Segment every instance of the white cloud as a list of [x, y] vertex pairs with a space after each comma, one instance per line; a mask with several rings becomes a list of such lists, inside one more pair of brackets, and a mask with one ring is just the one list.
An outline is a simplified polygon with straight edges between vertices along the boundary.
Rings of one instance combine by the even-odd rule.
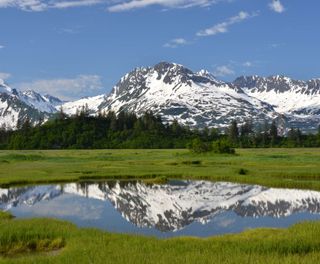
[[257, 16], [257, 13], [254, 13], [250, 14], [246, 12], [242, 11], [235, 16], [231, 17], [225, 21], [221, 23], [215, 25], [209, 28], [202, 30], [197, 33], [197, 36], [204, 37], [216, 35], [221, 33], [225, 33], [228, 32], [230, 26], [239, 23], [252, 17]]
[[0, 72], [0, 79], [5, 80], [10, 78], [11, 76], [11, 74], [10, 73]]
[[283, 13], [285, 10], [285, 9], [281, 2], [279, 1], [281, 0], [273, 0], [269, 5], [270, 9], [274, 11], [275, 12], [279, 13]]
[[9, 7], [13, 7], [21, 9], [27, 11], [44, 11], [48, 5], [41, 0], [0, 0], [0, 7], [4, 8]]
[[17, 84], [14, 86], [22, 90], [26, 90], [31, 89], [41, 93], [47, 93], [51, 95], [55, 96], [64, 100], [71, 100], [78, 99], [82, 97], [87, 96], [90, 94], [94, 94], [102, 89], [102, 84], [101, 77], [97, 75], [80, 75], [76, 77], [68, 79], [58, 79], [38, 80], [31, 82]]
[[175, 38], [177, 39], [173, 39], [167, 43], [166, 42], [163, 46], [167, 48], [177, 48], [179, 46], [183, 46], [188, 44], [188, 41], [183, 38]]
[[43, 11], [54, 8], [57, 9], [62, 9], [74, 7], [89, 6], [107, 2], [104, 0], [74, 0], [70, 1], [64, 0], [65, 1], [43, 0], [0, 0], [0, 8], [14, 7], [25, 11], [31, 11], [38, 12]]
[[[225, 33], [228, 32], [229, 27], [233, 25], [241, 22], [250, 18], [257, 16], [258, 14], [257, 12], [249, 14], [248, 12], [240, 11], [237, 15], [229, 18], [225, 21], [221, 23], [219, 23], [209, 28], [203, 30], [197, 31], [196, 36], [200, 37], [204, 37], [213, 36], [221, 33]], [[171, 48], [175, 48], [179, 46], [188, 44], [188, 43], [185, 39], [181, 38], [177, 38], [172, 40], [165, 44], [164, 43], [164, 47]], [[195, 41], [197, 40], [196, 38]]]
[[0, 45], [0, 49], [2, 49], [6, 47], [4, 45]]
[[91, 6], [99, 4], [105, 4], [110, 12], [118, 12], [125, 11], [142, 8], [153, 5], [161, 6], [167, 8], [179, 8], [202, 7], [206, 7], [216, 3], [231, 0], [0, 0], [0, 8], [14, 7], [26, 11], [38, 11], [36, 12], [44, 11], [50, 9], [63, 9], [76, 7]]
[[129, 1], [123, 0], [119, 0], [117, 4], [111, 6], [107, 9], [111, 12], [121, 12], [136, 9], [142, 8], [154, 5], [157, 5], [162, 6], [166, 8], [186, 8], [198, 6], [199, 7], [206, 7], [216, 3], [224, 0], [134, 0]]
[[252, 67], [253, 65], [253, 63], [249, 61], [247, 61], [242, 64], [244, 67]]
[[90, 6], [102, 3], [105, 1], [101, 0], [79, 0], [77, 1], [59, 1], [50, 5], [51, 8], [55, 8], [62, 9], [75, 7]]
[[223, 77], [228, 76], [236, 74], [235, 73], [230, 67], [226, 65], [224, 65], [220, 66], [216, 67], [216, 68], [213, 74], [217, 77]]

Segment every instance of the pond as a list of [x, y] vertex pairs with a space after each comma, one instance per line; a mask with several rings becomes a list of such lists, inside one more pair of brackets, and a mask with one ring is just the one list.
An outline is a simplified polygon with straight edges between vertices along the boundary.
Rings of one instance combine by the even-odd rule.
[[320, 220], [320, 192], [304, 190], [282, 189], [268, 188], [256, 185], [249, 185], [221, 182], [172, 180], [165, 184], [148, 184], [138, 181], [133, 182], [123, 181], [88, 183], [72, 183], [68, 184], [15, 187], [7, 189], [0, 189], [0, 209], [9, 211], [18, 218], [43, 217], [57, 218], [70, 221], [81, 227], [93, 227], [112, 232], [140, 234], [159, 237], [190, 236], [205, 237], [229, 233], [236, 233], [248, 229], [262, 227], [287, 227], [301, 221], [308, 220]]

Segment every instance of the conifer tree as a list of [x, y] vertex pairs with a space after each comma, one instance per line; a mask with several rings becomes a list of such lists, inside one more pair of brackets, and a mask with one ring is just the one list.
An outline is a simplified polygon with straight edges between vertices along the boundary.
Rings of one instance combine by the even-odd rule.
[[278, 130], [275, 120], [273, 120], [271, 125], [270, 128], [271, 145], [272, 147], [276, 145], [278, 137]]
[[236, 120], [233, 120], [231, 123], [230, 128], [229, 126], [228, 134], [230, 142], [234, 145], [237, 145], [239, 137], [239, 132], [238, 125]]

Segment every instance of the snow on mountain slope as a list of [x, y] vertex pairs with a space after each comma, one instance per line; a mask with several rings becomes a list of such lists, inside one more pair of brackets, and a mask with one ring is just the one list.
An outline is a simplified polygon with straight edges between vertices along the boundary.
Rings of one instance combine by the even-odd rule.
[[286, 114], [293, 113], [302, 109], [311, 108], [320, 108], [320, 80], [318, 79], [312, 80], [307, 82], [294, 80], [284, 76], [271, 76], [266, 78], [255, 76], [250, 76], [248, 77], [241, 77], [235, 80], [233, 84], [242, 89], [250, 96], [251, 96], [268, 103], [274, 106], [276, 111], [282, 114]]
[[27, 90], [19, 93], [19, 97], [22, 101], [41, 112], [52, 113], [58, 112], [57, 111], [56, 106], [61, 105], [62, 101], [57, 98], [47, 95], [44, 96], [32, 90]]
[[97, 114], [99, 111], [99, 107], [102, 103], [104, 101], [105, 95], [98, 95], [98, 96], [83, 98], [79, 100], [68, 102], [65, 103], [58, 106], [57, 107], [58, 109], [62, 107], [63, 111], [68, 115], [74, 115], [78, 112], [76, 111], [81, 111], [82, 108], [87, 106], [89, 111], [93, 114]]
[[0, 120], [0, 124], [1, 128], [7, 129], [11, 130], [16, 128], [17, 123], [19, 119], [19, 111], [17, 111], [13, 105], [15, 104], [15, 98], [11, 98], [7, 96], [3, 95], [0, 94], [0, 116], [1, 116]]
[[28, 187], [5, 189], [0, 189], [0, 208], [5, 210], [22, 205], [32, 206], [42, 201], [48, 201], [64, 194], [68, 194], [104, 201], [110, 201], [126, 220], [140, 227], [154, 227], [161, 231], [177, 231], [196, 221], [203, 223], [210, 221], [214, 216], [222, 212], [231, 211], [243, 217], [258, 217], [267, 216], [279, 218], [291, 215], [298, 212], [320, 213], [320, 192], [303, 190], [267, 188], [255, 185], [249, 185], [221, 182], [191, 181], [175, 181], [164, 185], [150, 185], [139, 182], [86, 184], [74, 184]]
[[39, 122], [39, 120], [43, 120], [48, 119], [49, 116], [48, 113], [42, 112], [37, 109], [31, 105], [21, 98], [21, 94], [7, 85], [3, 80], [0, 80], [0, 127], [6, 129], [17, 129], [18, 121], [22, 122], [28, 118], [31, 123], [35, 124]]
[[241, 121], [252, 118], [258, 121], [269, 120], [277, 115], [271, 106], [255, 98], [249, 96], [242, 91], [241, 88], [216, 80], [213, 76], [204, 71], [198, 73], [194, 73], [190, 70], [180, 65], [171, 63], [162, 62], [151, 68], [138, 68], [123, 77], [120, 81], [113, 89], [111, 93], [100, 106], [99, 109], [107, 111], [112, 110], [118, 113], [123, 110], [136, 113], [141, 114], [147, 111], [151, 111], [162, 116], [163, 120], [168, 121], [178, 120], [180, 123], [194, 127], [202, 127], [206, 126], [215, 127], [224, 127], [229, 125], [231, 121], [236, 118]]
[[241, 87], [245, 93], [250, 96], [273, 105], [274, 109], [280, 114], [286, 122], [285, 126], [288, 128], [292, 127], [299, 128], [303, 131], [316, 131], [320, 123], [320, 79], [315, 79], [307, 81], [294, 80], [284, 76], [271, 76], [266, 78], [257, 76], [243, 76], [236, 79], [233, 83], [236, 87]]
[[73, 115], [87, 105], [90, 114], [96, 115], [100, 112], [114, 111], [118, 113], [122, 111], [133, 112], [140, 115], [147, 111], [160, 115], [165, 122], [171, 122], [175, 120], [182, 124], [198, 128], [209, 127], [226, 128], [235, 118], [240, 123], [248, 119], [252, 120], [254, 124], [269, 122], [274, 119], [279, 121], [284, 131], [291, 127], [299, 128], [303, 131], [315, 131], [320, 123], [320, 79], [315, 79], [308, 81], [295, 80], [282, 76], [261, 77], [257, 76], [241, 76], [231, 83], [227, 83], [216, 79], [212, 74], [205, 70], [194, 72], [178, 64], [162, 62], [153, 67], [143, 68], [138, 68], [122, 77], [109, 95], [101, 95], [85, 98], [71, 102], [63, 102], [57, 98], [47, 95], [42, 95], [31, 90], [20, 92], [8, 86], [4, 81], [0, 79], [0, 126], [5, 126], [10, 129], [16, 128], [17, 121], [28, 118], [37, 124], [37, 118], [46, 120], [62, 108], [66, 114]]

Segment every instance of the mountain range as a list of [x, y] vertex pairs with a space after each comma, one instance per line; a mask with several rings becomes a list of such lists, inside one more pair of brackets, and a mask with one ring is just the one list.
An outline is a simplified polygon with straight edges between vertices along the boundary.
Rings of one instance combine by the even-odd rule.
[[137, 68], [122, 77], [109, 94], [105, 94], [69, 102], [65, 102], [50, 95], [42, 95], [31, 90], [20, 92], [8, 86], [4, 81], [0, 80], [0, 126], [10, 129], [15, 129], [19, 120], [23, 120], [28, 117], [34, 124], [42, 120], [46, 120], [62, 108], [66, 114], [73, 115], [86, 104], [92, 115], [112, 110], [118, 113], [122, 111], [130, 111], [140, 115], [147, 111], [160, 115], [165, 122], [171, 122], [175, 120], [182, 124], [195, 128], [211, 127], [226, 128], [235, 118], [240, 124], [251, 119], [255, 125], [276, 120], [279, 126], [285, 129], [292, 127], [310, 132], [317, 130], [320, 123], [320, 79], [313, 79], [308, 81], [294, 80], [288, 77], [278, 75], [269, 77], [249, 76], [242, 76], [231, 82], [226, 82], [219, 80], [205, 70], [194, 72], [184, 66], [173, 63], [162, 62], [152, 67]]
[[25, 206], [31, 207], [45, 201], [47, 206], [51, 206], [48, 202], [62, 195], [72, 195], [103, 201], [109, 201], [124, 219], [139, 227], [151, 227], [164, 232], [180, 230], [194, 222], [206, 223], [220, 213], [231, 211], [242, 217], [252, 217], [257, 218], [266, 216], [275, 218], [286, 217], [296, 213], [308, 212], [316, 214], [320, 213], [320, 193], [315, 191], [267, 188], [255, 185], [249, 185], [221, 182], [193, 181], [173, 181], [167, 184], [159, 185], [152, 185], [141, 182], [118, 182], [102, 183], [53, 185], [41, 186], [33, 186], [5, 189], [0, 189], [0, 209], [9, 210], [14, 207]]

